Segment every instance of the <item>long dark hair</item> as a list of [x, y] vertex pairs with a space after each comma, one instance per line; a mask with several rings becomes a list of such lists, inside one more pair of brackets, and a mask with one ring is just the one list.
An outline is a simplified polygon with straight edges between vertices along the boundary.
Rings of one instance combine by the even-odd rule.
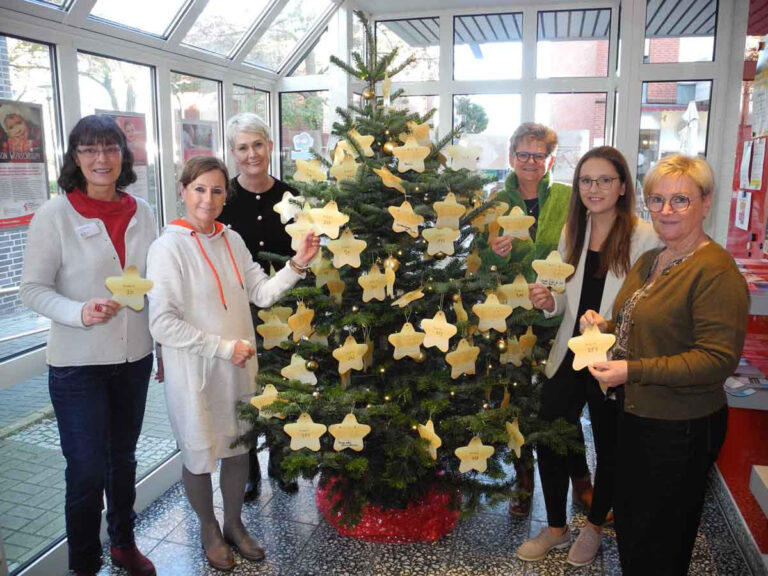
[[106, 145], [120, 145], [122, 154], [121, 172], [116, 183], [116, 189], [123, 189], [138, 180], [133, 168], [134, 157], [127, 145], [124, 133], [113, 119], [106, 115], [89, 115], [80, 119], [70, 133], [68, 140], [68, 146], [58, 181], [59, 186], [68, 193], [76, 188], [86, 191], [86, 180], [77, 162], [77, 146]]
[[575, 170], [568, 217], [566, 227], [566, 261], [572, 265], [577, 267], [584, 244], [588, 212], [581, 199], [579, 188], [582, 167], [585, 162], [593, 158], [603, 159], [611, 163], [616, 170], [621, 182], [625, 186], [624, 194], [618, 198], [616, 205], [616, 218], [600, 252], [600, 263], [598, 275], [603, 277], [610, 269], [616, 276], [624, 276], [630, 270], [630, 251], [631, 237], [637, 220], [634, 211], [634, 187], [632, 177], [626, 159], [617, 149], [609, 146], [601, 146], [590, 150], [580, 158]]

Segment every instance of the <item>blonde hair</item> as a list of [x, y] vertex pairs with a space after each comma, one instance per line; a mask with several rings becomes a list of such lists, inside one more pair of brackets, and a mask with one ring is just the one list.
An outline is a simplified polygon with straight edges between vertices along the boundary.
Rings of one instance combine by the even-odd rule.
[[540, 141], [545, 144], [547, 153], [551, 155], [555, 153], [558, 145], [558, 138], [556, 133], [550, 128], [542, 124], [531, 122], [527, 122], [520, 125], [509, 139], [509, 154], [514, 154], [519, 145], [528, 140]]
[[654, 189], [663, 178], [668, 176], [677, 177], [687, 176], [699, 187], [703, 199], [714, 192], [714, 175], [712, 169], [704, 158], [697, 156], [693, 157], [680, 154], [674, 154], [663, 158], [645, 175], [643, 182], [643, 193], [646, 198], [653, 193]]
[[270, 141], [270, 128], [260, 117], [253, 113], [239, 113], [229, 119], [226, 126], [226, 136], [229, 147], [233, 149], [237, 135], [241, 133], [250, 133], [260, 135], [268, 144]]

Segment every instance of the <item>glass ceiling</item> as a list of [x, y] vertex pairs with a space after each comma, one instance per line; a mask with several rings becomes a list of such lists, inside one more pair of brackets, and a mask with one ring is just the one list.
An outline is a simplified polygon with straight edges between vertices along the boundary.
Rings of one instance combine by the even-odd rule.
[[245, 33], [252, 25], [257, 18], [271, 2], [267, 0], [210, 0], [183, 40], [183, 44], [209, 51], [224, 56], [230, 55], [235, 47], [239, 45]]
[[329, 9], [332, 4], [331, 0], [289, 0], [283, 9], [260, 38], [246, 58], [246, 63], [275, 71], [279, 71], [287, 57], [292, 53], [320, 17]]
[[91, 11], [90, 16], [161, 37], [167, 37], [180, 12], [190, 1], [186, 0], [98, 0]]

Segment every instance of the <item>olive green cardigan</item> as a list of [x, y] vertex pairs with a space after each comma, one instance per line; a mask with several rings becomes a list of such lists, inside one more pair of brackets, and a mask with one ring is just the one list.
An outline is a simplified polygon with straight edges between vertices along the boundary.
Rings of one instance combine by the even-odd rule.
[[[686, 420], [707, 416], [727, 404], [722, 384], [738, 365], [745, 338], [749, 305], [749, 295], [746, 283], [728, 252], [712, 241], [683, 262], [662, 273], [646, 295], [638, 301], [630, 318], [630, 333], [627, 352], [628, 366], [628, 381], [625, 387], [625, 411], [643, 417], [667, 420]], [[614, 314], [619, 312], [626, 301], [645, 283], [655, 259], [662, 248], [647, 251], [640, 257], [628, 274], [613, 306]]]

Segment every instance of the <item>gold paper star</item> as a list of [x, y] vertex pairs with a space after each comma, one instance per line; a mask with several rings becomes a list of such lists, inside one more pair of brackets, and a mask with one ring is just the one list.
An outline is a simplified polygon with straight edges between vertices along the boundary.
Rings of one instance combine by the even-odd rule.
[[342, 296], [346, 286], [343, 280], [339, 279], [329, 280], [327, 284], [330, 294], [334, 299], [338, 305], [342, 305]]
[[381, 179], [384, 186], [395, 189], [404, 194], [407, 192], [402, 185], [403, 180], [390, 172], [385, 165], [383, 167], [376, 169], [375, 167], [373, 170]]
[[270, 318], [277, 317], [282, 323], [287, 323], [288, 318], [292, 315], [293, 311], [290, 307], [284, 306], [274, 306], [270, 308], [259, 310], [257, 314], [259, 318], [264, 322], [268, 322]]
[[403, 142], [407, 142], [408, 138], [412, 136], [420, 146], [429, 146], [430, 142], [429, 134], [430, 132], [430, 127], [427, 123], [421, 124], [414, 121], [408, 121], [406, 125], [408, 129], [408, 132], [401, 133], [398, 137]]
[[298, 159], [296, 162], [296, 172], [293, 177], [294, 180], [307, 183], [321, 182], [326, 180], [326, 174], [322, 164], [319, 160], [306, 160]]
[[433, 422], [430, 418], [424, 425], [418, 424], [417, 427], [420, 438], [427, 440], [429, 444], [428, 449], [429, 453], [433, 460], [437, 460], [437, 449], [442, 445], [442, 441], [435, 431]]
[[330, 281], [340, 279], [339, 271], [333, 267], [331, 261], [326, 258], [322, 257], [316, 260], [311, 266], [311, 270], [315, 276], [316, 286], [318, 288], [326, 285]]
[[395, 307], [396, 306], [402, 308], [414, 301], [424, 297], [423, 287], [419, 287], [418, 289], [408, 292], [404, 294], [399, 298], [393, 302], [392, 302], [391, 306]]
[[363, 450], [364, 446], [363, 442], [363, 438], [370, 433], [371, 429], [369, 425], [359, 423], [354, 414], [351, 413], [346, 415], [341, 424], [334, 424], [329, 427], [329, 432], [335, 439], [333, 447], [336, 452], [341, 451], [348, 448], [358, 452]]
[[363, 358], [367, 351], [368, 347], [366, 344], [358, 344], [353, 336], [349, 335], [345, 341], [344, 345], [335, 349], [332, 353], [333, 357], [339, 362], [339, 366], [338, 370], [341, 375], [351, 370], [362, 371], [364, 367]]
[[131, 308], [136, 311], [141, 311], [144, 307], [144, 295], [153, 288], [153, 281], [142, 278], [139, 274], [138, 268], [134, 266], [128, 266], [124, 271], [123, 275], [106, 278], [105, 285], [111, 291], [113, 295], [112, 299], [120, 304]]
[[394, 359], [398, 360], [407, 356], [414, 359], [419, 359], [421, 352], [421, 345], [425, 338], [425, 334], [420, 332], [416, 332], [412, 324], [407, 321], [401, 329], [401, 331], [388, 336], [388, 340], [394, 347]]
[[514, 238], [525, 239], [530, 239], [529, 228], [535, 223], [535, 217], [526, 215], [520, 207], [514, 206], [509, 214], [498, 217], [497, 222], [504, 230], [503, 234]]
[[347, 153], [346, 151], [337, 149], [334, 162], [330, 170], [330, 175], [338, 181], [349, 180], [353, 180], [356, 178], [359, 165], [355, 160], [353, 156]]
[[549, 287], [555, 292], [560, 293], [564, 292], [567, 278], [574, 272], [574, 267], [568, 263], [564, 263], [558, 251], [554, 250], [549, 254], [545, 260], [533, 260], [532, 267], [538, 274], [536, 282]]
[[419, 233], [418, 227], [424, 223], [424, 218], [414, 212], [411, 204], [406, 199], [399, 207], [391, 206], [387, 209], [394, 219], [392, 226], [393, 232], [407, 232], [412, 238], [417, 238]]
[[387, 282], [386, 277], [382, 272], [378, 264], [374, 262], [368, 274], [362, 276], [357, 280], [364, 291], [362, 297], [363, 302], [368, 302], [372, 299], [383, 301], [386, 297], [385, 291]]
[[522, 351], [527, 357], [531, 358], [533, 349], [537, 340], [537, 336], [533, 333], [533, 329], [531, 325], [529, 325], [525, 333], [519, 339], [519, 344]]
[[427, 252], [430, 256], [441, 252], [451, 256], [454, 252], [454, 242], [459, 238], [459, 231], [449, 228], [430, 228], [422, 231], [422, 236], [428, 243]]
[[333, 239], [339, 238], [339, 228], [349, 221], [349, 216], [340, 212], [335, 201], [329, 201], [322, 209], [314, 208], [310, 210], [310, 216], [314, 225], [316, 234], [320, 235], [323, 234]]
[[284, 431], [291, 439], [290, 446], [291, 450], [297, 451], [303, 448], [307, 448], [313, 451], [320, 451], [320, 437], [326, 432], [326, 426], [318, 423], [314, 423], [310, 415], [305, 412], [300, 415], [296, 423], [289, 423], [284, 426]]
[[479, 249], [476, 245], [470, 254], [467, 255], [466, 261], [467, 267], [466, 276], [468, 277], [476, 273], [480, 268], [482, 264], [482, 260], [479, 254]]
[[281, 375], [285, 378], [296, 380], [309, 385], [317, 385], [317, 377], [313, 372], [307, 369], [307, 361], [297, 354], [293, 354], [289, 365], [285, 367], [281, 370]]
[[450, 338], [456, 334], [457, 330], [456, 326], [448, 323], [443, 311], [438, 311], [432, 319], [428, 319], [422, 320], [421, 326], [425, 333], [425, 338], [423, 344], [425, 348], [436, 347], [443, 352], [448, 352]]
[[479, 318], [478, 329], [483, 332], [493, 329], [502, 333], [506, 331], [506, 318], [513, 312], [513, 307], [508, 305], [501, 304], [495, 294], [489, 294], [484, 303], [475, 305], [472, 309], [475, 314]]
[[292, 331], [289, 325], [281, 321], [279, 317], [275, 315], [270, 317], [265, 323], [256, 327], [256, 331], [263, 339], [262, 345], [265, 350], [269, 350], [279, 345], [289, 337]]
[[291, 238], [291, 246], [292, 250], [297, 251], [301, 244], [303, 237], [308, 233], [314, 231], [315, 227], [311, 215], [310, 209], [308, 204], [305, 204], [304, 208], [295, 217], [293, 223], [285, 226], [285, 231]]
[[509, 436], [508, 446], [510, 450], [514, 451], [518, 459], [521, 457], [521, 448], [525, 443], [525, 439], [519, 428], [519, 423], [516, 417], [511, 424], [508, 420], [505, 424], [506, 429]]
[[453, 303], [452, 307], [457, 317], [457, 322], [467, 322], [469, 318], [467, 313], [463, 306], [463, 302], [459, 294], [457, 298]]
[[522, 274], [518, 274], [511, 284], [504, 284], [499, 286], [496, 291], [500, 301], [514, 308], [521, 307], [526, 310], [530, 310], [533, 306], [530, 300], [528, 283]]
[[496, 222], [497, 218], [505, 214], [509, 208], [509, 204], [502, 202], [496, 202], [495, 206], [490, 207], [485, 210], [470, 220], [471, 225], [481, 231], [485, 230], [485, 227], [490, 224]]
[[[349, 131], [349, 135], [358, 145], [362, 150], [364, 156], [369, 157], [373, 157], [374, 153], [371, 147], [375, 139], [375, 137], [371, 135], [364, 136], [359, 134], [359, 132], [355, 129]], [[355, 148], [350, 148], [353, 150]]]
[[466, 169], [470, 171], [476, 171], [478, 160], [482, 152], [482, 147], [469, 145], [465, 146], [459, 145], [449, 145], [444, 150], [451, 158], [451, 168], [454, 170]]
[[437, 215], [437, 220], [435, 224], [435, 228], [450, 228], [455, 230], [459, 230], [459, 222], [460, 218], [466, 211], [465, 207], [457, 202], [455, 196], [452, 192], [447, 194], [444, 200], [434, 203], [433, 207]]
[[574, 352], [573, 369], [577, 371], [598, 362], [606, 362], [608, 350], [614, 345], [616, 338], [614, 334], [603, 334], [596, 325], [588, 325], [584, 332], [581, 336], [569, 338], [568, 347]]
[[260, 395], [255, 396], [250, 399], [250, 404], [259, 410], [259, 417], [268, 419], [275, 417], [283, 419], [284, 415], [279, 412], [280, 407], [286, 402], [279, 398], [277, 389], [272, 384], [267, 384]]
[[429, 154], [431, 149], [429, 146], [420, 146], [415, 138], [409, 136], [403, 146], [395, 147], [392, 154], [398, 158], [398, 172], [403, 173], [409, 170], [413, 170], [420, 173], [425, 170], [424, 161]]
[[481, 349], [475, 346], [471, 346], [466, 339], [461, 339], [456, 350], [447, 354], [445, 358], [447, 363], [451, 366], [451, 379], [459, 378], [462, 374], [472, 375], [476, 373], [476, 361]]
[[304, 303], [300, 302], [295, 313], [290, 317], [288, 319], [288, 324], [293, 332], [293, 342], [299, 342], [302, 337], [309, 337], [314, 330], [311, 324], [315, 314], [314, 310], [306, 307]]
[[334, 256], [333, 260], [333, 264], [337, 269], [347, 265], [357, 269], [361, 265], [360, 255], [367, 245], [365, 241], [355, 239], [353, 232], [350, 228], [346, 228], [342, 233], [340, 239], [328, 241], [327, 247]]
[[384, 271], [386, 282], [386, 286], [387, 296], [390, 298], [394, 297], [394, 289], [396, 277], [396, 271], [389, 266], [387, 266], [385, 261]]
[[482, 473], [486, 471], [487, 467], [487, 459], [493, 455], [494, 449], [492, 446], [484, 445], [480, 437], [477, 436], [472, 438], [468, 445], [455, 450], [455, 454], [460, 460], [459, 473], [465, 473], [474, 470]]
[[506, 351], [500, 355], [500, 364], [513, 364], [516, 368], [521, 366], [526, 355], [522, 349], [516, 336], [507, 338], [507, 347]]
[[289, 191], [285, 191], [280, 202], [276, 203], [273, 207], [273, 211], [280, 214], [281, 223], [284, 225], [300, 213], [305, 200], [304, 196], [295, 196]]

